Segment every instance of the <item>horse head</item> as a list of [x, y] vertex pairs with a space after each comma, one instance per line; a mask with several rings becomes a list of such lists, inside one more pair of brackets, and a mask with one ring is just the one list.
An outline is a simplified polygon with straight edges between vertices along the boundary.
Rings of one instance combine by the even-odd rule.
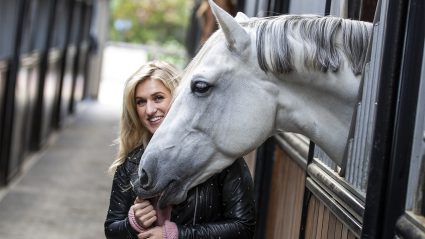
[[[253, 67], [253, 60], [256, 56], [251, 45], [252, 41], [251, 37], [236, 21], [247, 17], [240, 14], [235, 19], [210, 1], [214, 13], [217, 18], [222, 30], [215, 33], [206, 43], [191, 63], [184, 75], [176, 97], [164, 121], [152, 137], [142, 157], [139, 170], [140, 180], [140, 188], [135, 189], [140, 196], [149, 198], [163, 192], [159, 204], [163, 206], [168, 203], [178, 203], [184, 200], [189, 189], [202, 182], [231, 164], [239, 157], [254, 149], [273, 133], [276, 113], [276, 96], [277, 92], [273, 84], [265, 80], [257, 80], [268, 76], [258, 67]], [[263, 107], [265, 101], [268, 107]]]
[[[284, 24], [285, 33], [279, 33], [278, 40], [291, 41], [291, 49], [286, 42], [286, 47], [274, 49], [272, 45], [279, 47], [283, 43], [269, 44], [262, 41], [273, 41], [275, 37], [263, 37], [263, 31], [276, 32], [272, 24], [264, 25], [259, 34], [255, 24], [251, 24], [245, 15], [239, 14], [234, 18], [209, 0], [213, 12], [220, 26], [219, 30], [212, 35], [186, 69], [176, 97], [166, 117], [151, 139], [143, 154], [139, 168], [139, 180], [134, 187], [137, 194], [145, 198], [161, 195], [158, 205], [177, 204], [184, 200], [189, 190], [230, 165], [238, 158], [255, 149], [270, 136], [281, 131], [301, 133], [311, 138], [335, 159], [341, 157], [347, 135], [358, 88], [358, 78], [345, 63], [338, 63], [352, 54], [342, 54], [340, 49], [333, 49], [334, 44], [330, 44], [330, 50], [313, 49], [310, 43], [300, 44], [300, 39], [315, 29], [313, 25], [317, 18], [312, 18], [290, 29]], [[328, 20], [315, 31], [319, 34], [324, 30], [335, 31], [335, 26], [344, 25], [340, 19], [331, 19], [332, 26]], [[323, 60], [324, 64], [309, 64], [305, 56], [308, 48], [313, 50], [313, 57]], [[328, 39], [343, 35], [333, 32], [328, 36], [314, 36], [309, 38]], [[298, 31], [301, 27], [305, 33], [294, 36], [288, 36], [291, 31]], [[302, 65], [312, 65], [313, 70], [302, 71]], [[322, 56], [322, 52], [329, 52], [334, 55], [326, 58]], [[334, 45], [343, 45], [340, 41]]]

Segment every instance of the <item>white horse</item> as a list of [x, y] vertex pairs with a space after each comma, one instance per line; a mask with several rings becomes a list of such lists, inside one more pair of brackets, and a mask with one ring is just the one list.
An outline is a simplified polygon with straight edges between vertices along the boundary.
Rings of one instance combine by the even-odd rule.
[[179, 91], [166, 118], [152, 138], [142, 157], [139, 169], [140, 180], [135, 184], [135, 189], [140, 196], [147, 198], [161, 194], [160, 206], [182, 202], [186, 197], [187, 191], [227, 167], [238, 158], [255, 149], [269, 137], [282, 131], [300, 133], [310, 138], [332, 158], [337, 161], [341, 161], [347, 141], [352, 116], [357, 97], [361, 75], [365, 62], [365, 57], [372, 24], [333, 17], [307, 16], [284, 16], [265, 18], [250, 18], [240, 13], [234, 18], [210, 1], [211, 7], [221, 28], [204, 45], [185, 71]]

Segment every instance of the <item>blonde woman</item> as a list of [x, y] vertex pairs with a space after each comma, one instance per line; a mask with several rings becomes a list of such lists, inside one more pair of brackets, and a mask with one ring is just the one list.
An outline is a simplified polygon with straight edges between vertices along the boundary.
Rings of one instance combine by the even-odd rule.
[[188, 192], [187, 199], [178, 205], [170, 205], [165, 209], [159, 209], [156, 204], [156, 199], [145, 200], [135, 195], [130, 182], [137, 177], [138, 164], [143, 152], [151, 137], [162, 122], [170, 107], [179, 79], [178, 71], [170, 64], [163, 61], [153, 61], [144, 65], [132, 76], [128, 79], [125, 85], [123, 100], [123, 109], [121, 119], [118, 157], [110, 167], [110, 171], [114, 173], [109, 207], [105, 224], [105, 232], [106, 238], [149, 238], [153, 239], [202, 238], [221, 238], [244, 239], [253, 237], [255, 226], [255, 209], [252, 178], [243, 159], [239, 159], [232, 165], [220, 173], [213, 176], [204, 183], [197, 186]]

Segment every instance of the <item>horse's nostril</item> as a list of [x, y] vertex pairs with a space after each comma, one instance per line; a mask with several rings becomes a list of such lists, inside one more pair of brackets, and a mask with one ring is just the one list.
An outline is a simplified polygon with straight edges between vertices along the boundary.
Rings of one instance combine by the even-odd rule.
[[140, 176], [140, 185], [143, 189], [147, 189], [149, 183], [149, 179], [148, 175], [144, 169], [143, 168]]

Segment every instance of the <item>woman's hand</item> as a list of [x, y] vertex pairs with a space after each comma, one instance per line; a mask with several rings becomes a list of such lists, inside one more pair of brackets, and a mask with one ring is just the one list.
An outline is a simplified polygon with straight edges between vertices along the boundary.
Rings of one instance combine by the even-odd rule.
[[137, 197], [134, 203], [133, 209], [134, 211], [135, 218], [138, 224], [144, 228], [149, 228], [157, 219], [156, 212], [153, 207], [150, 201]]
[[161, 226], [157, 226], [139, 234], [138, 233], [138, 238], [141, 239], [148, 239], [146, 238], [153, 239], [163, 239], [163, 227]]

